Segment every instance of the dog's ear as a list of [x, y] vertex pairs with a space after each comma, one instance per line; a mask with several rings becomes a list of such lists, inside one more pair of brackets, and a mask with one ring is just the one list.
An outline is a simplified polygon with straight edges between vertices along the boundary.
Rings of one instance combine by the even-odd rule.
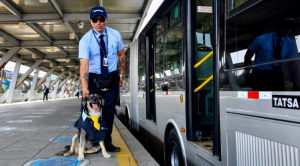
[[82, 101], [82, 105], [85, 107], [87, 103], [88, 97], [84, 97]]

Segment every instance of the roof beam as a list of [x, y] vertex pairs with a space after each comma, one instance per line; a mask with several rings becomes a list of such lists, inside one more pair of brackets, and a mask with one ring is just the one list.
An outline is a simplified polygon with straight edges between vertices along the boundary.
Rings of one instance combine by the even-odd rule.
[[[22, 18], [21, 19], [16, 17], [12, 14], [1, 14], [0, 21], [0, 23], [13, 23], [24, 22], [28, 23], [45, 22], [62, 22], [61, 18], [59, 14], [22, 14]], [[136, 12], [134, 13], [108, 13], [108, 16], [109, 20], [122, 19], [131, 19], [135, 20], [140, 19], [142, 18], [142, 14], [140, 12]], [[63, 13], [64, 16], [63, 21], [88, 21], [90, 17], [90, 13]]]
[[[20, 41], [17, 39], [5, 33], [5, 35], [4, 36], [2, 32], [3, 37], [7, 40], [11, 41], [12, 43], [16, 45], [16, 46], [13, 45], [8, 42], [3, 42], [5, 43], [0, 44], [0, 48], [14, 47], [18, 47], [20, 45], [21, 47], [28, 48], [48, 47], [51, 46], [57, 47], [68, 46], [78, 46], [78, 41], [74, 40], [53, 40], [53, 42], [52, 44], [47, 41]], [[0, 29], [0, 37], [2, 31]]]
[[[44, 59], [48, 60], [49, 62], [49, 60], [58, 59], [65, 59], [67, 58], [63, 55], [45, 55]], [[43, 59], [41, 58], [33, 58], [30, 56], [23, 56], [23, 60], [34, 60]], [[78, 57], [78, 55], [76, 54], [72, 55], [69, 55], [69, 58], [72, 59], [77, 59]]]
[[52, 39], [51, 39], [43, 32], [37, 27], [32, 23], [25, 23], [32, 28], [34, 30], [40, 35], [44, 38], [49, 42], [52, 43], [53, 42]]
[[[18, 46], [20, 46], [20, 41], [14, 37], [1, 30], [0, 31], [0, 36], [4, 37], [5, 39], [14, 44]], [[2, 45], [1, 43], [0, 46]]]
[[[59, 62], [61, 63], [57, 63], [57, 66], [65, 67], [66, 66], [76, 66], [78, 65], [72, 62], [67, 63], [63, 62]], [[49, 63], [43, 63], [39, 66], [45, 67], [49, 67]]]
[[68, 53], [61, 47], [56, 47], [67, 57], [68, 57]]
[[74, 60], [69, 57], [69, 54], [61, 47], [56, 47], [65, 55], [66, 55], [67, 58], [70, 58], [70, 60], [74, 63], [76, 64], [74, 65], [77, 65], [77, 61]]
[[67, 20], [65, 23], [65, 24], [69, 30], [70, 31], [75, 34], [75, 37], [78, 42], [79, 42], [79, 39], [75, 32]]
[[62, 19], [64, 16], [61, 10], [55, 0], [50, 0], [51, 3], [57, 12], [60, 16]]
[[12, 13], [20, 19], [22, 18], [22, 14], [8, 2], [5, 0], [0, 0], [0, 1], [4, 6], [6, 8]]
[[44, 59], [45, 55], [39, 51], [33, 48], [26, 48], [27, 50], [31, 52], [36, 54], [43, 59]]

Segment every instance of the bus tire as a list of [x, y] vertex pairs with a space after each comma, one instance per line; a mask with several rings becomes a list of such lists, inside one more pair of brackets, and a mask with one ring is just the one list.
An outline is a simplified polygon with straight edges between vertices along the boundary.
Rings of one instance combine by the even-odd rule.
[[131, 122], [129, 118], [128, 110], [126, 107], [125, 114], [125, 124], [128, 128], [130, 132], [131, 129]]
[[182, 166], [184, 165], [183, 158], [182, 150], [178, 135], [177, 134], [176, 130], [173, 128], [172, 128], [169, 133], [168, 137], [167, 146], [167, 156], [166, 160], [167, 166]]

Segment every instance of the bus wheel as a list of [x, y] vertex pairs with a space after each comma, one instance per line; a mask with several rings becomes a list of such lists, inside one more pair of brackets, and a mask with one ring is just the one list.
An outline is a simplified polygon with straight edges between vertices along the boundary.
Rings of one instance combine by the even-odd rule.
[[176, 130], [173, 128], [172, 128], [169, 133], [167, 145], [167, 165], [170, 166], [183, 166], [183, 158], [182, 151], [178, 136]]
[[130, 121], [129, 116], [127, 108], [126, 107], [125, 118], [125, 124], [128, 128], [130, 132], [131, 129], [131, 119]]

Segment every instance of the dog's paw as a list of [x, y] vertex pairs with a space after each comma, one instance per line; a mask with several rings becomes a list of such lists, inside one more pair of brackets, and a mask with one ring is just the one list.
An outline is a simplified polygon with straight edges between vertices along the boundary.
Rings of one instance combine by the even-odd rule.
[[79, 155], [77, 160], [79, 161], [83, 161], [84, 159], [84, 155]]
[[103, 157], [108, 158], [112, 157], [111, 156], [110, 154], [106, 153], [102, 153], [103, 155]]
[[69, 151], [63, 155], [66, 157], [69, 156], [73, 154], [71, 151]]

